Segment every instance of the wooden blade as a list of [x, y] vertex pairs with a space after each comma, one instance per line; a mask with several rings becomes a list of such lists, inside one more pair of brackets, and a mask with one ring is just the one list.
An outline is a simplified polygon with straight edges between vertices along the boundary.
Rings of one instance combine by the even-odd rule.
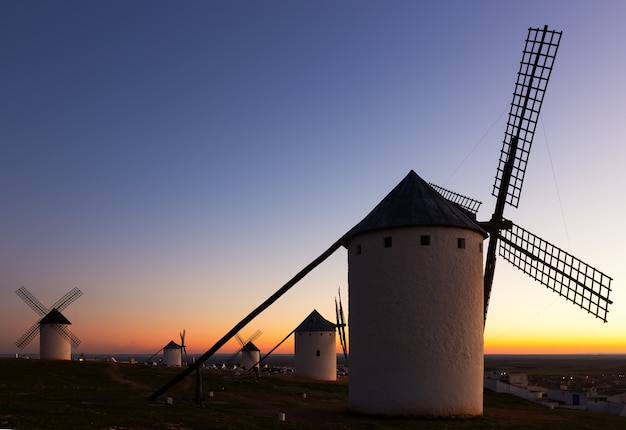
[[54, 324], [54, 328], [67, 340], [71, 343], [72, 347], [75, 348], [79, 346], [81, 342], [81, 340], [76, 336], [65, 326], [57, 324]]
[[[523, 53], [508, 120], [495, 181], [492, 193], [497, 198], [503, 192], [506, 196], [506, 202], [515, 207], [518, 205], [528, 158], [543, 99], [559, 45], [562, 32], [550, 30], [546, 26], [542, 29], [530, 28]], [[512, 169], [507, 171], [508, 158], [512, 158]]]
[[428, 184], [433, 188], [443, 197], [456, 205], [469, 212], [476, 215], [478, 211], [482, 202], [476, 200], [449, 190], [432, 183]]
[[45, 306], [26, 289], [23, 285], [22, 287], [17, 290], [16, 294], [27, 304], [40, 316], [45, 316], [50, 310]]
[[339, 304], [339, 322], [338, 324], [340, 341], [342, 348], [344, 356], [347, 360], [348, 356], [347, 349], [347, 344], [345, 330], [346, 324], [343, 309], [341, 298], [340, 289], [338, 290]]
[[39, 332], [40, 327], [38, 322], [37, 322], [28, 330], [17, 340], [15, 344], [18, 348], [23, 349], [26, 347]]
[[499, 254], [506, 260], [522, 271], [574, 304], [587, 311], [603, 321], [607, 321], [608, 306], [613, 303], [609, 298], [612, 278], [568, 253], [518, 226], [514, 224], [510, 230], [503, 230], [499, 237], [500, 241]]
[[82, 291], [75, 287], [58, 300], [50, 309], [56, 309], [60, 312], [66, 308], [83, 294]]

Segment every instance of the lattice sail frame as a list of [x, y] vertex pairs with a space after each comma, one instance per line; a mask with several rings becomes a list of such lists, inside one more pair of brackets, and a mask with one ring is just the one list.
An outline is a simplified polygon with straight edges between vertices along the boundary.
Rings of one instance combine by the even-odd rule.
[[[544, 96], [563, 32], [548, 30], [547, 26], [542, 29], [530, 28], [524, 49], [509, 115], [495, 181], [492, 193], [496, 198], [501, 185], [507, 186], [507, 195], [506, 202], [514, 207], [518, 207], [525, 172], [535, 130]], [[512, 147], [516, 147], [514, 163], [509, 184], [502, 184], [506, 163]]]
[[455, 204], [472, 213], [476, 215], [478, 211], [482, 202], [460, 194], [437, 185], [432, 183], [429, 183], [430, 186], [438, 192], [441, 196]]
[[608, 307], [612, 302], [609, 297], [612, 278], [561, 249], [513, 223], [511, 230], [502, 230], [499, 235], [499, 255], [525, 273], [561, 296], [605, 322], [607, 321]]
[[[15, 293], [40, 316], [43, 317], [49, 313], [53, 308], [60, 312], [66, 308], [83, 294], [81, 290], [76, 287], [71, 290], [58, 300], [49, 308], [44, 305], [24, 287], [20, 287]], [[14, 344], [23, 350], [39, 332], [40, 328], [39, 320], [30, 327]], [[57, 331], [71, 343], [72, 347], [76, 348], [80, 345], [81, 340], [65, 327], [57, 324], [53, 325]]]

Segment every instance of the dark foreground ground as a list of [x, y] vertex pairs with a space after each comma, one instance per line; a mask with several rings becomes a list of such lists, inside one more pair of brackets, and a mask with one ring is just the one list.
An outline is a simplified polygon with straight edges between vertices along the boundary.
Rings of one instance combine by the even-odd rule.
[[[290, 375], [264, 375], [260, 378], [233, 375], [229, 372], [202, 370], [204, 407], [195, 405], [195, 378], [190, 376], [157, 401], [147, 401], [147, 397], [181, 370], [147, 365], [100, 362], [57, 362], [16, 359], [0, 359], [0, 428], [35, 429], [220, 429], [439, 429], [626, 429], [626, 418], [585, 412], [544, 408], [509, 395], [485, 393], [484, 416], [468, 419], [429, 419], [376, 417], [352, 414], [347, 409], [347, 378], [331, 383], [309, 382]], [[284, 423], [277, 420], [280, 413], [286, 414]], [[173, 404], [168, 404], [166, 396], [171, 396]]]

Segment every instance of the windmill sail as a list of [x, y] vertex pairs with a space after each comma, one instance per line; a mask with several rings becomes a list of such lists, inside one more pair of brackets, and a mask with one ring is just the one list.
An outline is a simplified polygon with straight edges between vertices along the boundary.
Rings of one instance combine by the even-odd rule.
[[490, 221], [484, 225], [491, 235], [486, 258], [484, 280], [484, 315], [485, 321], [495, 272], [497, 245], [498, 237], [504, 221], [503, 215], [505, 203], [518, 207], [526, 166], [543, 100], [561, 38], [562, 32], [551, 30], [546, 26], [542, 29], [530, 28], [523, 53], [504, 138], [492, 194], [497, 198], [494, 212]]
[[514, 224], [511, 229], [502, 231], [500, 235], [499, 255], [519, 269], [563, 297], [602, 320], [607, 321], [608, 306], [612, 303], [609, 299], [610, 287], [612, 278], [561, 249], [518, 226]]
[[[545, 93], [559, 45], [562, 32], [548, 30], [547, 26], [541, 29], [530, 28], [523, 53], [507, 124], [496, 177], [492, 193], [497, 198], [502, 188], [506, 193], [506, 202], [513, 206], [518, 207], [524, 176], [537, 122]], [[512, 171], [508, 175], [506, 167], [509, 157], [513, 157]]]
[[24, 287], [23, 286], [16, 290], [16, 294], [40, 316], [45, 316], [50, 310], [45, 306]]
[[428, 184], [437, 191], [441, 195], [448, 200], [465, 210], [475, 215], [478, 211], [482, 202], [476, 200], [447, 189], [432, 183]]
[[81, 290], [75, 287], [58, 300], [52, 307], [52, 308], [56, 309], [60, 312], [66, 308], [83, 294]]
[[39, 332], [39, 322], [37, 322], [27, 330], [15, 343], [16, 346], [21, 349], [24, 349], [32, 340]]

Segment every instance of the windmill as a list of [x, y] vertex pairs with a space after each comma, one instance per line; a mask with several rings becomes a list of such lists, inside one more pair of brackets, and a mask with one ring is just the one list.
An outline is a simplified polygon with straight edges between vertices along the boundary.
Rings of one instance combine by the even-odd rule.
[[345, 330], [347, 323], [346, 325], [343, 309], [341, 298], [341, 293], [339, 288], [338, 290], [338, 298], [335, 299], [336, 323], [338, 334], [342, 348], [345, 360], [348, 358], [346, 336]]
[[[252, 320], [276, 301], [305, 276], [342, 246], [348, 249], [349, 312], [350, 316], [350, 367], [349, 408], [357, 412], [391, 415], [472, 416], [483, 414], [483, 335], [486, 311], [494, 275], [496, 250], [499, 242], [501, 256], [554, 291], [601, 319], [607, 320], [611, 277], [503, 218], [503, 208], [506, 203], [517, 205], [536, 123], [562, 33], [546, 28], [529, 29], [515, 91], [494, 190], [497, 199], [495, 211], [490, 221], [483, 223], [476, 222], [477, 202], [450, 191], [430, 185], [412, 171], [361, 221], [238, 323], [193, 364], [198, 366], [210, 357]], [[182, 372], [149, 397], [154, 400], [192, 372], [192, 368]], [[486, 260], [483, 254], [484, 240], [491, 235]], [[393, 366], [381, 366], [389, 356], [395, 357]]]
[[253, 341], [262, 335], [262, 332], [260, 330], [256, 330], [251, 336], [246, 339], [242, 338], [238, 332], [235, 336], [241, 346], [239, 350], [235, 353], [233, 355], [229, 361], [233, 361], [235, 357], [241, 353], [241, 366], [247, 369], [251, 369], [259, 363], [260, 359], [260, 350], [254, 345]]
[[24, 287], [21, 287], [15, 292], [21, 299], [42, 318], [31, 326], [15, 343], [20, 349], [24, 349], [34, 338], [38, 334], [40, 334], [40, 358], [45, 359], [58, 359], [67, 360], [71, 359], [71, 347], [77, 348], [81, 341], [67, 328], [71, 323], [60, 313], [83, 294], [78, 288], [72, 289], [58, 300], [49, 308], [45, 306]]
[[317, 310], [313, 310], [302, 323], [293, 330], [294, 336], [295, 363], [294, 370], [296, 375], [316, 380], [334, 381], [337, 377], [337, 359], [336, 346], [337, 326], [333, 323], [325, 319]]
[[[183, 331], [179, 333], [181, 340], [181, 345], [178, 344], [172, 340], [166, 345], [160, 349], [147, 359], [146, 362], [148, 363], [152, 362], [152, 359], [156, 356], [162, 351], [163, 355], [162, 364], [169, 366], [183, 366], [187, 361], [187, 356], [185, 340], [185, 331], [183, 328]], [[183, 361], [183, 355], [184, 353], [185, 361]]]

